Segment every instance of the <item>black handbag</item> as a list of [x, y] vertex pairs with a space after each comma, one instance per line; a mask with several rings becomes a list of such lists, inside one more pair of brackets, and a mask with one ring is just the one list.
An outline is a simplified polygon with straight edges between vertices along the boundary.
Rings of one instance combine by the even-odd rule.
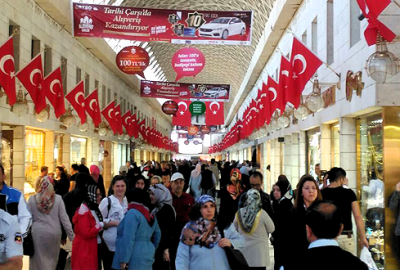
[[[243, 254], [232, 246], [229, 247], [225, 247], [223, 248], [225, 251], [229, 265], [231, 269], [232, 270], [242, 270], [250, 268]], [[222, 229], [220, 230], [221, 236], [223, 239], [224, 237], [224, 230]]]
[[27, 256], [33, 256], [34, 254], [34, 249], [33, 240], [31, 232], [31, 228], [30, 228], [27, 233], [27, 235], [24, 239], [23, 237], [23, 254]]

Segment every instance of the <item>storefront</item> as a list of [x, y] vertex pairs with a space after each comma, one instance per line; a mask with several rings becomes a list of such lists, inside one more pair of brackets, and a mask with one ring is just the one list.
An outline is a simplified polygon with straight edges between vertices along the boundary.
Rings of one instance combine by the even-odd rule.
[[56, 166], [63, 165], [63, 145], [64, 139], [63, 141], [64, 134], [58, 133], [55, 134], [54, 145], [54, 168], [51, 168], [49, 169], [55, 171]]
[[306, 152], [307, 152], [306, 167], [307, 169], [306, 173], [309, 173], [315, 177], [316, 176], [315, 169], [315, 165], [320, 163], [321, 161], [321, 134], [319, 126], [318, 128], [312, 129], [307, 131], [306, 134], [306, 138], [307, 142], [306, 147], [307, 147]]
[[26, 129], [25, 134], [25, 179], [26, 183], [25, 188], [25, 194], [28, 190], [30, 194], [35, 185], [36, 178], [40, 175], [40, 171], [41, 167], [45, 165], [44, 152], [45, 132], [40, 131], [31, 129]]
[[81, 159], [87, 157], [87, 140], [86, 138], [71, 136], [70, 141], [70, 147], [71, 151], [70, 152], [70, 164], [81, 164]]

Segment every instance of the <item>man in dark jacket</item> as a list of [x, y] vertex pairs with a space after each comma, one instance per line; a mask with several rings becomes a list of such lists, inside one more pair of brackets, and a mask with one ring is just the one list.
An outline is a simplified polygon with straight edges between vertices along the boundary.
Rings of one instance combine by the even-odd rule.
[[308, 208], [306, 216], [306, 224], [307, 238], [310, 243], [308, 250], [300, 265], [297, 269], [304, 269], [313, 270], [322, 269], [326, 270], [341, 269], [349, 269], [368, 270], [368, 266], [359, 259], [350, 253], [340, 248], [338, 243], [335, 239], [340, 235], [343, 229], [342, 219], [340, 209], [330, 202], [324, 201], [316, 201]]
[[[270, 196], [261, 189], [263, 185], [263, 176], [260, 172], [256, 171], [250, 176], [250, 187], [258, 190], [260, 193], [262, 204], [262, 209], [266, 211], [267, 213], [271, 218], [273, 221], [273, 212], [271, 204]], [[238, 209], [244, 207], [244, 204], [246, 200], [247, 192], [245, 192], [240, 196]]]

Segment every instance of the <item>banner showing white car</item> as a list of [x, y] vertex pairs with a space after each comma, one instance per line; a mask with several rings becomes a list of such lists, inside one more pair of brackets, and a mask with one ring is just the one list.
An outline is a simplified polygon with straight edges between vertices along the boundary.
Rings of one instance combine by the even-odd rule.
[[217, 38], [226, 39], [230, 36], [237, 35], [246, 35], [246, 25], [241, 19], [234, 17], [221, 17], [203, 25], [199, 30], [199, 35], [203, 37]]

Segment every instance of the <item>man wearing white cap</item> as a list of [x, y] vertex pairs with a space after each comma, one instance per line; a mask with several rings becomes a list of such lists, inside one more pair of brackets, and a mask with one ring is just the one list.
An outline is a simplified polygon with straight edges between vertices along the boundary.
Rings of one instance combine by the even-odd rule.
[[170, 181], [171, 183], [171, 192], [173, 199], [173, 205], [175, 209], [176, 215], [176, 221], [174, 230], [172, 236], [172, 243], [170, 248], [170, 252], [171, 269], [175, 270], [175, 260], [181, 232], [186, 223], [190, 221], [189, 215], [191, 210], [194, 205], [194, 198], [190, 195], [184, 192], [183, 191], [185, 183], [184, 176], [178, 172], [173, 174]]

